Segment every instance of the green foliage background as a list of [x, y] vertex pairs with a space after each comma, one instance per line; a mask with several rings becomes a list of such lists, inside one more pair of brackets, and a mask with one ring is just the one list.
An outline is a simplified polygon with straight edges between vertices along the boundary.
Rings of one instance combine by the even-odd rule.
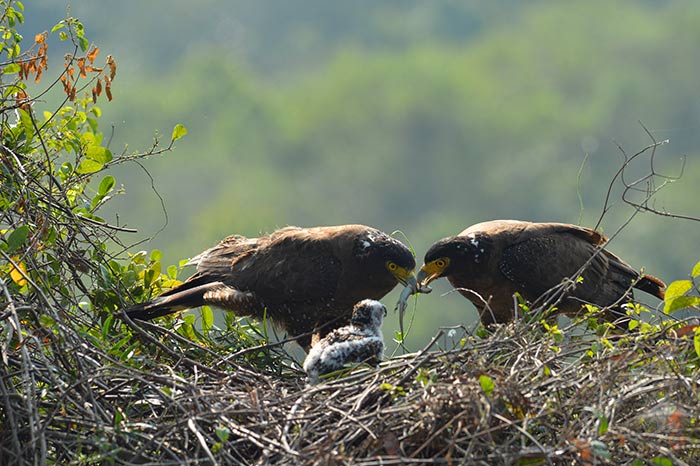
[[[111, 203], [105, 219], [140, 227], [134, 241], [155, 236], [145, 247], [161, 249], [168, 264], [193, 255], [230, 233], [253, 235], [288, 225], [367, 223], [387, 231], [402, 230], [420, 258], [432, 242], [479, 221], [501, 218], [573, 222], [592, 227], [599, 215], [607, 185], [622, 160], [616, 142], [631, 154], [651, 142], [637, 122], [641, 120], [659, 140], [670, 138], [658, 160], [661, 171], [678, 174], [681, 156], [688, 156], [683, 178], [662, 192], [656, 207], [698, 216], [698, 180], [700, 176], [700, 59], [700, 4], [689, 1], [620, 2], [490, 1], [357, 1], [353, 2], [299, 1], [80, 1], [71, 2], [71, 13], [90, 26], [89, 37], [116, 57], [120, 67], [114, 102], [104, 108], [103, 131], [110, 122], [115, 127], [108, 147], [117, 154], [126, 145], [147, 146], [156, 127], [167, 137], [174, 123], [183, 123], [190, 131], [173, 152], [145, 164], [167, 209], [167, 225], [159, 196], [152, 191], [148, 175], [136, 165], [116, 167], [115, 178], [124, 181], [127, 193]], [[610, 246], [632, 264], [669, 281], [684, 278], [698, 258], [697, 225], [644, 214], [636, 219]], [[471, 306], [458, 295], [439, 296], [449, 288], [443, 283], [432, 296], [420, 298], [411, 346], [419, 347], [440, 325], [466, 323], [476, 318]], [[66, 13], [60, 1], [32, 1], [33, 13], [21, 29], [28, 37], [50, 27]], [[611, 233], [632, 213], [619, 200], [602, 225]]]

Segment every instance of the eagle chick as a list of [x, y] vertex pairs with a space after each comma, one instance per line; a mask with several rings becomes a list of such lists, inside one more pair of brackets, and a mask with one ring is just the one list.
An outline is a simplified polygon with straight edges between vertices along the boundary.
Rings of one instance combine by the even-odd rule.
[[375, 365], [383, 358], [384, 346], [381, 330], [382, 321], [387, 312], [386, 306], [376, 300], [366, 299], [354, 305], [351, 321], [349, 325], [335, 329], [313, 345], [304, 362], [303, 367], [308, 376], [310, 385], [318, 383], [320, 376], [341, 369], [346, 363], [355, 362], [366, 362]]

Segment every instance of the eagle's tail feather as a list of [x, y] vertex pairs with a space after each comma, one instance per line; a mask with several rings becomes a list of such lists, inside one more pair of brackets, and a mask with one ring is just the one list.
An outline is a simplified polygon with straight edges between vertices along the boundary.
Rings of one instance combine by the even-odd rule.
[[124, 310], [125, 313], [132, 319], [149, 320], [190, 308], [200, 306], [206, 304], [205, 297], [206, 293], [222, 288], [224, 284], [220, 282], [212, 282], [201, 284], [194, 282], [185, 282], [180, 286], [168, 291], [160, 296], [147, 302], [135, 305]]

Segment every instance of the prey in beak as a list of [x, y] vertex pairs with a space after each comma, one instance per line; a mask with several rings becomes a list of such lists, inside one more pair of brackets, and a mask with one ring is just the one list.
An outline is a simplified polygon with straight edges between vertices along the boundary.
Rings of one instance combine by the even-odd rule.
[[429, 293], [433, 290], [426, 286], [421, 285], [420, 281], [412, 273], [405, 281], [405, 286], [401, 293], [399, 298], [395, 307], [395, 312], [398, 308], [399, 313], [400, 331], [403, 339], [404, 333], [403, 317], [407, 306], [408, 297], [418, 293]]

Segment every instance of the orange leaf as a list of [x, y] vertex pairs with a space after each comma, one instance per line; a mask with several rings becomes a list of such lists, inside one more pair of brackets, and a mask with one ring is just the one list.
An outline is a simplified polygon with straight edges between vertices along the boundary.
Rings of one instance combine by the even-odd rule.
[[93, 63], [95, 59], [99, 52], [99, 48], [98, 47], [94, 47], [89, 53], [88, 51], [87, 57], [91, 65]]
[[86, 58], [82, 57], [77, 60], [77, 65], [80, 71], [80, 77], [86, 78], [87, 76], [85, 69], [85, 59]]
[[684, 417], [682, 411], [677, 410], [669, 415], [668, 422], [669, 426], [676, 431], [680, 430], [683, 424], [683, 419]]
[[47, 33], [45, 31], [44, 33], [38, 34], [35, 37], [35, 43], [40, 44], [45, 43], [47, 37]]
[[16, 93], [16, 103], [19, 107], [20, 108], [26, 111], [29, 111], [30, 109], [29, 101], [29, 97], [27, 93], [21, 90]]
[[116, 64], [112, 56], [110, 54], [107, 58], [107, 63], [110, 69], [110, 79], [113, 80], [116, 75]]
[[100, 78], [98, 78], [97, 81], [97, 83], [95, 87], [96, 93], [98, 96], [101, 95], [102, 91], [102, 82]]
[[109, 79], [106, 75], [105, 78], [105, 92], [109, 101], [113, 100], [112, 99], [111, 86], [111, 79]]
[[586, 441], [582, 439], [576, 438], [573, 441], [575, 447], [578, 451], [579, 456], [581, 459], [584, 465], [590, 465], [593, 458], [592, 450], [590, 444]]

